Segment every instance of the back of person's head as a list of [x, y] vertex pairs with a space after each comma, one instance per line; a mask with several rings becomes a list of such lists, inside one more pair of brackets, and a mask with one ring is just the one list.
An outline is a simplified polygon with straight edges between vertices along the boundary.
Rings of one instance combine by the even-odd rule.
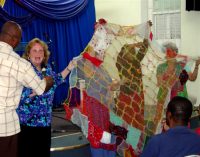
[[192, 114], [193, 108], [191, 101], [184, 97], [177, 96], [173, 98], [172, 98], [167, 107], [167, 114], [170, 113], [171, 113], [171, 117], [175, 123], [178, 123], [183, 125], [187, 125]]
[[0, 41], [6, 42], [7, 43], [13, 47], [14, 48], [18, 45], [21, 40], [22, 32], [20, 25], [13, 21], [8, 21], [2, 26], [0, 36]]

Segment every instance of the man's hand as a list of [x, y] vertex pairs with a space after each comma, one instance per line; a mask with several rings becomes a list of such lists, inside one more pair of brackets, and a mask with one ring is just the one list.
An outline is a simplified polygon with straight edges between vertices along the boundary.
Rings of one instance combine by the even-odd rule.
[[53, 78], [49, 76], [45, 76], [44, 78], [46, 82], [46, 85], [45, 92], [49, 91], [49, 89], [53, 86], [54, 82]]

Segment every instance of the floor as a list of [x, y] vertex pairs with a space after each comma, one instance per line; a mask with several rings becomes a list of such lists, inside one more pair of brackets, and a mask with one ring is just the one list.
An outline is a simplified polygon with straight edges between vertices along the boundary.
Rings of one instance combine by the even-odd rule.
[[52, 119], [52, 131], [51, 150], [51, 157], [66, 157], [64, 156], [71, 157], [91, 157], [90, 148], [89, 142], [88, 141], [84, 135], [82, 133], [79, 127], [75, 125], [71, 122], [66, 120], [65, 117], [65, 111], [62, 109], [54, 111], [53, 110]]
[[[90, 147], [89, 143], [86, 138], [82, 133], [80, 128], [69, 121], [65, 119], [65, 110], [63, 109], [56, 109], [58, 110], [54, 110], [52, 116], [52, 133], [51, 152], [51, 157], [91, 157]], [[117, 154], [116, 157], [119, 157]]]
[[53, 111], [52, 116], [52, 137], [57, 136], [69, 134], [79, 132], [81, 131], [79, 127], [75, 125], [71, 122], [67, 120], [66, 121], [65, 115], [65, 111], [63, 110], [55, 110], [57, 111]]

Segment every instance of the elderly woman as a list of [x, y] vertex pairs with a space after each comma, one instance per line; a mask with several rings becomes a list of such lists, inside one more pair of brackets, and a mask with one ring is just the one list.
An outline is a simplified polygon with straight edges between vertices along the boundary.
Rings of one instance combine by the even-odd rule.
[[[176, 58], [178, 53], [178, 49], [176, 45], [171, 42], [167, 42], [163, 44], [163, 48], [165, 52], [165, 54], [166, 62], [160, 64], [157, 68], [157, 83], [159, 88], [157, 96], [157, 103], [155, 115], [154, 120], [155, 127], [154, 128], [153, 133], [160, 133], [162, 128], [161, 123], [163, 116], [164, 110], [166, 107], [166, 103], [170, 101], [169, 100], [175, 96], [180, 96], [187, 97], [187, 91], [185, 82], [183, 83], [179, 80], [179, 76], [184, 68], [185, 64], [184, 62], [178, 62]], [[186, 73], [185, 77], [188, 77], [187, 72]]]
[[[166, 103], [170, 101], [173, 97], [177, 96], [188, 97], [188, 95], [186, 87], [186, 82], [188, 79], [192, 81], [196, 80], [198, 73], [198, 67], [200, 63], [200, 59], [196, 60], [195, 67], [193, 72], [188, 71], [188, 72], [184, 69], [186, 62], [185, 60], [179, 61], [178, 62], [176, 58], [180, 56], [176, 55], [178, 54], [178, 49], [176, 45], [171, 42], [167, 42], [163, 44], [163, 45], [166, 55], [166, 62], [163, 63], [157, 66], [157, 81], [159, 88], [159, 90], [157, 96], [157, 109], [154, 121], [156, 125], [160, 120], [161, 122], [163, 112], [166, 107]], [[157, 127], [157, 132], [161, 132], [160, 131]]]
[[[165, 48], [166, 62], [162, 63], [163, 64], [158, 65], [157, 72], [157, 81], [159, 88], [158, 97], [156, 98], [161, 99], [165, 99], [167, 95], [168, 93], [169, 95], [170, 99], [171, 98], [177, 95], [187, 97], [187, 92], [185, 84], [181, 84], [179, 80], [179, 76], [183, 69], [185, 65], [185, 64], [176, 60], [176, 57], [178, 53], [178, 49], [176, 45], [174, 43], [170, 42], [167, 42], [163, 44], [164, 50]], [[168, 92], [171, 90], [171, 91], [170, 95]]]
[[51, 132], [51, 123], [52, 103], [56, 87], [61, 84], [65, 82], [65, 78], [70, 72], [74, 68], [74, 64], [72, 60], [67, 67], [60, 73], [56, 74], [47, 63], [48, 62], [49, 54], [48, 48], [46, 44], [38, 38], [34, 38], [29, 42], [23, 55], [24, 58], [30, 61], [35, 71], [40, 78], [42, 78], [45, 76], [52, 76], [54, 79], [54, 86], [47, 92], [40, 96], [36, 96], [34, 91], [29, 88], [24, 88], [21, 98], [20, 104], [17, 110], [19, 116], [21, 128], [21, 132], [19, 138], [19, 157], [32, 157], [39, 156], [40, 153], [44, 157], [50, 157]]

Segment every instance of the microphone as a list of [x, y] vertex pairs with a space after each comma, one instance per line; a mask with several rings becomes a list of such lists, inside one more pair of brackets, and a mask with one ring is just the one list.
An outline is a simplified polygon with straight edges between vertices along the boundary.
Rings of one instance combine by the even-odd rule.
[[47, 76], [46, 72], [46, 68], [44, 66], [42, 69], [42, 74], [44, 77]]
[[44, 32], [43, 35], [48, 43], [51, 43], [52, 41], [49, 36], [48, 33]]

